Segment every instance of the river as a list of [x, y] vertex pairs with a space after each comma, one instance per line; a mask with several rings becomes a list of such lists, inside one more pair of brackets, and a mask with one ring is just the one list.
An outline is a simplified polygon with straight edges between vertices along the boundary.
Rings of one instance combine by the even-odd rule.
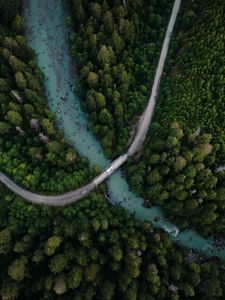
[[[111, 163], [104, 155], [100, 144], [96, 138], [88, 128], [87, 117], [81, 108], [79, 99], [74, 92], [75, 88], [74, 84], [76, 80], [73, 69], [73, 63], [70, 56], [68, 46], [67, 39], [69, 32], [65, 25], [65, 20], [66, 14], [62, 4], [62, 0], [26, 0], [24, 7], [24, 17], [26, 22], [28, 43], [35, 51], [37, 55], [37, 61], [39, 66], [45, 75], [45, 88], [49, 106], [51, 110], [56, 116], [56, 120], [58, 127], [62, 128], [66, 137], [80, 155], [88, 158], [91, 165], [98, 165], [104, 168]], [[111, 201], [122, 206], [131, 213], [135, 214], [138, 219], [149, 221], [153, 223], [155, 227], [161, 228], [168, 232], [172, 240], [187, 248], [197, 249], [203, 252], [208, 256], [217, 256], [223, 259], [225, 258], [225, 250], [220, 251], [212, 247], [212, 238], [206, 240], [196, 232], [191, 230], [178, 233], [178, 228], [167, 220], [164, 216], [162, 211], [159, 207], [145, 208], [143, 206], [144, 199], [132, 192], [129, 188], [128, 184], [122, 175], [121, 171], [116, 171], [107, 181], [108, 191]], [[158, 222], [153, 221], [155, 217], [161, 218]]]

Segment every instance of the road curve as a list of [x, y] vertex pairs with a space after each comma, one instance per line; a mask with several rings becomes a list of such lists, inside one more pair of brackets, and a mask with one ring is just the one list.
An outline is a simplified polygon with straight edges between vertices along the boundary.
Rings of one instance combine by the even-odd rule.
[[78, 189], [60, 195], [52, 196], [47, 196], [34, 193], [26, 190], [21, 187], [13, 182], [9, 177], [0, 172], [0, 181], [8, 188], [16, 194], [20, 196], [29, 202], [40, 205], [45, 204], [53, 206], [64, 206], [73, 203], [86, 196], [97, 186], [92, 182]]
[[128, 150], [128, 152], [120, 156], [116, 159], [103, 171], [88, 184], [78, 189], [59, 195], [53, 196], [49, 196], [37, 194], [26, 190], [21, 187], [15, 183], [7, 176], [0, 171], [0, 182], [4, 184], [8, 188], [16, 194], [20, 196], [29, 202], [40, 205], [63, 206], [73, 203], [87, 196], [97, 186], [107, 178], [114, 172], [126, 161], [128, 157], [134, 155], [141, 147], [146, 137], [147, 132], [152, 119], [158, 93], [161, 78], [165, 61], [168, 51], [170, 41], [174, 26], [180, 6], [182, 0], [175, 0], [173, 8], [161, 51], [160, 57], [156, 71], [151, 93], [148, 104], [140, 119], [138, 123], [137, 131], [134, 139], [131, 145]]

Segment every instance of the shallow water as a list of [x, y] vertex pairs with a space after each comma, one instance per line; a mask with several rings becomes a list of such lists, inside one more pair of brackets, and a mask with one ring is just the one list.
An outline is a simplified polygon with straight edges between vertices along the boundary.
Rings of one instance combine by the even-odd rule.
[[[79, 99], [74, 92], [75, 88], [74, 86], [75, 78], [72, 66], [73, 66], [66, 41], [68, 34], [64, 21], [66, 16], [62, 4], [62, 0], [27, 0], [24, 6], [24, 16], [26, 21], [28, 42], [31, 47], [36, 51], [38, 64], [44, 73], [46, 78], [45, 82], [46, 94], [51, 111], [56, 114], [56, 121], [59, 127], [63, 128], [65, 136], [75, 148], [80, 155], [87, 157], [92, 165], [98, 165], [104, 168], [110, 163], [110, 160], [106, 159], [102, 151], [100, 144], [92, 133], [87, 129], [87, 117], [81, 109]], [[217, 256], [221, 258], [225, 258], [225, 250], [219, 251], [215, 249], [210, 253], [212, 239], [206, 240], [199, 235], [194, 231], [186, 231], [181, 233], [176, 237], [178, 228], [164, 218], [162, 211], [159, 207], [154, 207], [150, 209], [142, 206], [144, 200], [129, 190], [129, 187], [121, 172], [117, 171], [107, 181], [109, 195], [111, 200], [115, 203], [119, 204], [132, 213], [139, 219], [150, 221], [158, 228], [162, 228], [168, 232], [172, 240], [177, 241], [183, 246], [200, 250], [209, 256]], [[158, 222], [153, 221], [156, 216], [161, 218]]]

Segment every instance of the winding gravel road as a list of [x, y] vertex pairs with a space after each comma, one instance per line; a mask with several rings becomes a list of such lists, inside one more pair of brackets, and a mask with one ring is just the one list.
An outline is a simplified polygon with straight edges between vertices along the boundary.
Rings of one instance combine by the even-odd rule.
[[138, 151], [142, 146], [147, 134], [149, 126], [151, 122], [158, 94], [160, 83], [161, 78], [165, 62], [167, 55], [172, 34], [177, 15], [181, 4], [181, 0], [175, 0], [172, 13], [170, 19], [167, 29], [163, 44], [161, 51], [160, 57], [156, 71], [151, 93], [148, 104], [144, 112], [140, 118], [136, 134], [134, 139], [128, 151], [128, 155], [132, 155]]
[[18, 185], [13, 182], [10, 178], [1, 172], [0, 173], [0, 181], [12, 191], [23, 198], [29, 202], [36, 204], [44, 204], [54, 206], [62, 206], [66, 205], [71, 204], [85, 197], [97, 186], [114, 172], [126, 161], [128, 157], [134, 155], [141, 148], [146, 137], [147, 132], [152, 119], [153, 114], [158, 94], [159, 87], [165, 61], [168, 51], [170, 41], [174, 26], [180, 6], [182, 0], [175, 0], [172, 12], [164, 40], [153, 84], [150, 98], [147, 106], [139, 121], [136, 134], [134, 139], [131, 145], [126, 154], [120, 156], [110, 164], [107, 168], [88, 184], [76, 190], [65, 193], [60, 195], [52, 196], [47, 196], [33, 193], [24, 189]]

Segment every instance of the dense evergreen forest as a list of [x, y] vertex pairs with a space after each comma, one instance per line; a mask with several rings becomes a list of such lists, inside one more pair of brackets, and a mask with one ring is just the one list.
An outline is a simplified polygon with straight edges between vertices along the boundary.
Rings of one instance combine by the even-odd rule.
[[70, 35], [71, 53], [76, 65], [79, 78], [78, 90], [88, 113], [92, 129], [102, 143], [106, 155], [115, 157], [127, 149], [127, 144], [134, 133], [134, 125], [143, 111], [148, 100], [149, 92], [154, 76], [154, 72], [158, 59], [165, 30], [171, 11], [173, 1], [151, 1], [143, 0], [139, 1], [131, 0], [126, 2], [125, 8], [121, 0], [111, 1], [96, 1], [90, 2], [86, 0], [71, 1], [75, 33]]
[[[0, 184], [0, 294], [2, 300], [26, 299], [45, 300], [58, 299], [67, 300], [116, 299], [133, 300], [224, 299], [225, 289], [225, 264], [217, 259], [208, 260], [192, 250], [185, 250], [171, 242], [168, 235], [152, 228], [151, 224], [137, 221], [121, 208], [109, 207], [100, 192], [92, 193], [88, 198], [73, 206], [58, 209], [47, 207], [39, 207], [28, 204]], [[88, 162], [82, 158], [70, 147], [54, 124], [54, 117], [48, 108], [43, 89], [43, 75], [35, 63], [35, 55], [31, 49], [27, 47], [23, 33], [25, 25], [19, 13], [21, 12], [20, 1], [8, 0], [0, 2], [0, 161], [1, 169], [27, 188], [41, 192], [56, 193], [79, 186], [93, 176], [95, 171], [89, 169]], [[194, 132], [196, 125], [175, 116], [162, 127], [158, 112], [150, 131], [151, 137], [138, 161], [132, 161], [127, 171], [131, 178], [131, 182], [138, 192], [151, 196], [151, 201], [162, 204], [170, 203], [171, 217], [179, 216], [176, 220], [181, 222], [181, 213], [189, 212], [189, 220], [186, 216], [184, 227], [191, 223], [190, 216], [195, 220], [200, 216], [206, 220], [211, 220], [212, 205], [221, 205], [214, 222], [202, 224], [202, 229], [207, 234], [217, 226], [221, 233], [223, 226], [218, 213], [223, 207], [224, 195], [222, 187], [223, 173], [215, 174], [215, 161], [221, 151], [220, 145], [211, 131]], [[126, 127], [119, 137], [115, 135], [114, 145], [119, 141], [117, 152], [127, 143], [129, 126], [146, 103], [149, 86], [138, 84], [136, 91], [133, 84], [125, 84], [123, 97], [123, 79], [117, 78], [115, 88], [108, 92], [115, 93], [115, 102], [105, 94], [105, 90], [100, 88], [111, 74], [126, 74], [125, 78], [139, 74], [140, 78], [151, 82], [158, 51], [156, 46], [162, 39], [166, 21], [170, 13], [171, 1], [160, 1], [160, 7], [152, 0], [147, 4], [143, 1], [127, 1], [128, 14], [119, 1], [98, 1], [87, 7], [87, 1], [74, 0], [77, 26], [85, 20], [92, 10], [93, 18], [87, 22], [94, 22], [98, 36], [91, 38], [104, 39], [101, 29], [103, 25], [98, 26], [99, 12], [115, 20], [112, 30], [107, 28], [109, 36], [114, 35], [115, 42], [121, 39], [122, 48], [111, 48], [107, 36], [102, 52], [104, 59], [97, 62], [107, 69], [99, 73], [89, 64], [91, 74], [86, 84], [97, 78], [98, 85], [91, 86], [90, 96], [87, 100], [88, 105], [99, 105], [100, 109], [96, 110], [96, 117], [110, 114], [113, 124], [112, 130], [118, 131], [114, 124], [121, 121], [120, 129]], [[171, 83], [165, 82], [160, 105], [165, 121], [168, 115], [164, 103], [166, 86], [176, 84], [176, 77], [183, 67], [180, 66], [171, 78]], [[198, 11], [187, 11], [182, 34], [187, 37]], [[126, 30], [127, 38], [117, 37], [119, 25], [123, 28], [139, 28], [140, 32]], [[142, 39], [146, 41], [148, 37], [153, 41], [136, 49], [135, 56], [132, 50], [134, 45], [140, 45]], [[108, 63], [113, 50], [117, 64], [113, 73], [113, 66]], [[112, 103], [123, 108], [120, 119], [115, 112]], [[169, 91], [170, 102], [176, 101], [175, 88]], [[87, 69], [81, 72], [81, 86], [86, 75]], [[206, 11], [212, 9], [213, 2], [207, 1]], [[126, 60], [131, 62], [132, 69], [122, 64]], [[205, 211], [205, 217], [199, 209], [200, 201]], [[193, 190], [193, 198], [187, 196], [189, 189]], [[105, 149], [108, 155], [113, 155], [107, 145]], [[80, 34], [76, 33], [71, 42], [79, 38]], [[98, 124], [95, 120], [92, 113], [93, 127]], [[184, 47], [176, 56], [183, 55]], [[87, 56], [90, 50], [86, 40]], [[132, 99], [131, 91], [138, 97]], [[143, 28], [143, 21], [150, 25]], [[153, 13], [146, 22], [148, 13]], [[84, 22], [80, 28], [87, 28]], [[104, 121], [99, 130], [104, 129]], [[173, 210], [176, 206], [180, 213]], [[178, 35], [182, 44], [182, 36]], [[174, 190], [174, 198], [170, 191]], [[110, 68], [110, 74], [105, 71]], [[137, 176], [136, 182], [133, 175]]]
[[167, 68], [163, 82], [159, 100], [156, 110], [154, 122], [150, 127], [149, 136], [141, 156], [136, 159], [131, 159], [127, 171], [133, 189], [145, 196], [147, 206], [155, 203], [159, 204], [166, 209], [166, 213], [174, 223], [183, 228], [194, 228], [205, 235], [216, 234], [224, 235], [225, 223], [224, 215], [225, 211], [225, 186], [223, 165], [225, 161], [224, 150], [225, 140], [224, 121], [225, 55], [224, 47], [225, 43], [224, 12], [225, 6], [224, 1], [195, 1], [195, 3], [184, 3], [176, 36], [173, 40]]
[[[152, 228], [149, 223], [139, 222], [120, 208], [109, 208], [104, 199], [94, 194], [87, 199], [65, 209], [55, 209], [44, 207], [37, 207], [18, 201], [22, 206], [15, 205], [15, 200], [11, 202], [1, 200], [0, 205], [1, 218], [0, 233], [0, 294], [3, 300], [22, 299], [33, 299], [38, 300], [47, 299], [86, 300], [97, 299], [156, 300], [163, 299], [167, 300], [188, 299], [222, 299], [225, 292], [224, 275], [225, 277], [224, 263], [216, 259], [206, 260], [197, 253], [179, 248], [171, 242], [168, 235]], [[10, 197], [6, 190], [0, 197]]]

